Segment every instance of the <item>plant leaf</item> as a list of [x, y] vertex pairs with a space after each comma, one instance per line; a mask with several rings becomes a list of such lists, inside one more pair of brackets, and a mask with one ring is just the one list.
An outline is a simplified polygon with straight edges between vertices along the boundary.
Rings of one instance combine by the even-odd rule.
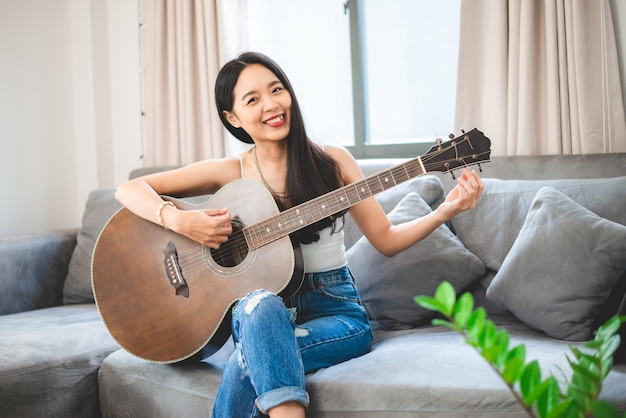
[[590, 408], [592, 412], [595, 417], [610, 418], [619, 418], [620, 414], [618, 410], [611, 404], [605, 401], [597, 400], [591, 402]]
[[582, 358], [579, 364], [570, 361], [570, 365], [573, 370], [582, 377], [591, 382], [595, 384], [600, 383], [601, 379], [599, 370], [595, 364], [583, 360]]
[[621, 323], [623, 322], [622, 318], [626, 318], [626, 317], [613, 316], [606, 322], [600, 326], [596, 332], [596, 339], [601, 338], [605, 338], [616, 333], [620, 327]]
[[557, 380], [552, 375], [535, 387], [537, 392], [533, 394], [537, 399], [537, 408], [541, 416], [545, 416], [557, 405], [560, 395], [560, 391]]
[[451, 318], [456, 300], [456, 293], [452, 285], [447, 281], [443, 281], [438, 287], [435, 292], [435, 299], [441, 304], [442, 308], [441, 314]]
[[497, 331], [495, 340], [499, 350], [497, 357], [493, 360], [498, 369], [504, 364], [508, 350], [510, 338], [509, 333], [504, 329], [502, 329]]
[[474, 299], [471, 293], [467, 292], [461, 295], [458, 300], [455, 307], [454, 312], [454, 319], [456, 324], [463, 328], [467, 325], [469, 319], [473, 309], [474, 305]]
[[520, 344], [521, 345], [516, 346], [507, 353], [501, 373], [502, 378], [508, 383], [512, 385], [519, 379], [525, 360], [525, 346]]
[[[533, 360], [523, 368], [520, 378], [520, 390], [523, 397], [526, 401], [533, 390], [535, 386], [539, 384], [541, 380], [541, 373], [538, 362], [537, 360]], [[527, 407], [529, 404], [527, 402]]]
[[482, 306], [473, 311], [468, 320], [466, 328], [468, 335], [470, 341], [477, 342], [482, 331], [485, 325], [486, 317], [486, 311]]
[[620, 345], [621, 339], [619, 335], [615, 334], [608, 337], [602, 344], [600, 348], [601, 352], [601, 360], [603, 364], [607, 359], [612, 358], [612, 357]]
[[436, 318], [431, 321], [431, 325], [438, 326], [444, 326], [449, 328], [455, 331], [459, 331], [459, 329], [457, 325], [453, 323], [443, 319]]
[[444, 306], [439, 301], [434, 298], [427, 296], [417, 296], [413, 299], [417, 304], [426, 309], [442, 313]]
[[575, 404], [572, 399], [565, 399], [563, 402], [559, 403], [552, 408], [546, 416], [548, 418], [562, 418], [572, 416], [576, 416], [576, 413], [578, 410]]

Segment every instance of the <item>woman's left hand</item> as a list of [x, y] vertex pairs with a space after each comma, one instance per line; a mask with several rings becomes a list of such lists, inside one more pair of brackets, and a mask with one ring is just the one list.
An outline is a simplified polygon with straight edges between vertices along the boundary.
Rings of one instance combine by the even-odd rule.
[[478, 174], [475, 170], [470, 170], [464, 168], [455, 188], [450, 191], [445, 200], [437, 209], [447, 220], [464, 211], [475, 207], [479, 200], [484, 188], [483, 182]]

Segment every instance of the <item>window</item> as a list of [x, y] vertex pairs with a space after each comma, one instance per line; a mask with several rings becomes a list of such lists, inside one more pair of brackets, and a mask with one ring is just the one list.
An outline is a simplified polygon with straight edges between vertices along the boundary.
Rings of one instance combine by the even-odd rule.
[[311, 138], [319, 142], [340, 144], [348, 147], [356, 158], [418, 155], [430, 147], [437, 136], [443, 137], [453, 131], [459, 30], [460, 0], [322, 0], [255, 0], [247, 2], [242, 24], [246, 24], [248, 48], [266, 53], [281, 65], [291, 80], [299, 100]]

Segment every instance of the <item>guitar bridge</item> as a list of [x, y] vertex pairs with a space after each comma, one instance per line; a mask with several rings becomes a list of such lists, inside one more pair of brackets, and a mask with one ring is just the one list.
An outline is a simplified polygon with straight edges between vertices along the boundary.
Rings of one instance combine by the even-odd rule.
[[178, 257], [175, 245], [172, 241], [169, 241], [165, 250], [163, 250], [165, 271], [170, 283], [175, 290], [176, 295], [180, 296], [189, 297], [189, 290], [186, 282], [184, 278], [178, 261]]

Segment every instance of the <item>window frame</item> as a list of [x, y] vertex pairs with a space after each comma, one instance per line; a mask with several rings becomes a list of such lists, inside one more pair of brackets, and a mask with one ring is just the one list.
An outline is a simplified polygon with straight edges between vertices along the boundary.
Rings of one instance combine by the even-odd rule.
[[433, 138], [431, 142], [420, 142], [397, 144], [368, 144], [370, 136], [368, 128], [368, 111], [366, 98], [368, 97], [366, 71], [366, 36], [363, 22], [365, 21], [363, 0], [347, 0], [344, 4], [344, 10], [349, 16], [352, 85], [354, 141], [354, 145], [346, 146], [355, 158], [360, 159], [411, 157], [424, 154], [434, 145], [437, 138]]

